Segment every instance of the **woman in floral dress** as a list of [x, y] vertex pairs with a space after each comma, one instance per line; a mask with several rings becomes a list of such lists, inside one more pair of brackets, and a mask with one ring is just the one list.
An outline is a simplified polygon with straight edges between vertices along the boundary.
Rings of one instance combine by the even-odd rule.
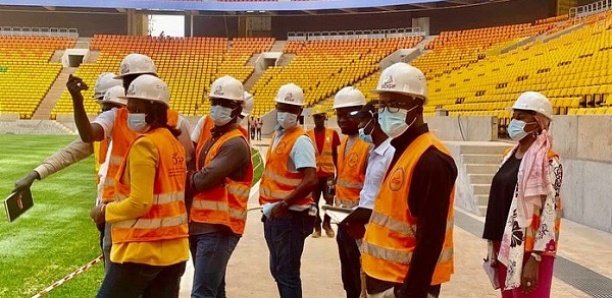
[[558, 155], [551, 149], [552, 139], [548, 131], [552, 117], [552, 106], [545, 96], [536, 92], [524, 92], [513, 105], [513, 118], [508, 127], [508, 135], [519, 144], [506, 153], [499, 169], [492, 181], [483, 237], [488, 240], [490, 264], [497, 269], [497, 275], [503, 298], [550, 297], [553, 269], [559, 233], [561, 213], [560, 191], [562, 180], [562, 168]]

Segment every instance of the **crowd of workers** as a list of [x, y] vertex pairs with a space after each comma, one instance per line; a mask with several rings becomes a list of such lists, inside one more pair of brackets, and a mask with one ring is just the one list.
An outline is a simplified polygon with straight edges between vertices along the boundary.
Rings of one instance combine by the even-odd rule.
[[[428, 102], [425, 75], [418, 68], [399, 62], [382, 71], [376, 90], [380, 99], [367, 103], [363, 92], [347, 86], [335, 95], [333, 105], [342, 137], [336, 131], [325, 127], [328, 111], [317, 106], [311, 113], [315, 124], [313, 130], [305, 131], [298, 121], [305, 109], [303, 89], [292, 83], [281, 86], [275, 98], [277, 124], [272, 135], [259, 188], [259, 202], [262, 207], [263, 234], [269, 251], [270, 271], [277, 285], [279, 296], [285, 298], [302, 298], [301, 259], [306, 237], [336, 237], [341, 268], [341, 278], [347, 298], [370, 297], [439, 297], [442, 284], [449, 281], [454, 271], [453, 243], [455, 182], [458, 171], [450, 152], [424, 123], [423, 106]], [[91, 123], [86, 113], [81, 92], [90, 87], [76, 75], [69, 78], [67, 87], [73, 99], [74, 115], [79, 137], [16, 183], [16, 190], [27, 188], [33, 183], [93, 154], [98, 164], [98, 196], [90, 215], [100, 231], [100, 244], [105, 261], [105, 275], [97, 297], [176, 297], [189, 255], [195, 267], [191, 297], [226, 297], [225, 275], [228, 262], [244, 232], [253, 177], [250, 140], [260, 136], [261, 120], [249, 117], [253, 107], [253, 96], [244, 90], [242, 82], [228, 75], [213, 81], [209, 95], [211, 113], [202, 117], [193, 130], [186, 119], [170, 108], [171, 95], [165, 82], [158, 76], [154, 62], [146, 55], [130, 54], [121, 62], [119, 75], [108, 73], [100, 75], [94, 87], [94, 96], [103, 110]], [[548, 130], [552, 117], [552, 105], [541, 93], [526, 92], [517, 99], [508, 132], [517, 145], [505, 155], [499, 170], [493, 179], [483, 238], [487, 239], [490, 247], [487, 260], [493, 273], [492, 284], [501, 289], [501, 297], [549, 297], [551, 287], [552, 271], [559, 233], [561, 168], [557, 154], [551, 150], [551, 140]], [[318, 209], [321, 196], [327, 204], [350, 210], [361, 208], [372, 211], [366, 224], [352, 221], [340, 224], [334, 233], [330, 218]]]

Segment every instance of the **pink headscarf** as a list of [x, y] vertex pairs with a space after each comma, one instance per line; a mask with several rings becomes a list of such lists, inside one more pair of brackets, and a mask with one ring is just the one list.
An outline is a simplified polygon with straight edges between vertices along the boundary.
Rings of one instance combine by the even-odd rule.
[[542, 129], [541, 133], [527, 151], [524, 156], [519, 168], [517, 192], [518, 197], [517, 220], [519, 227], [523, 228], [531, 225], [535, 207], [542, 208], [541, 196], [546, 196], [553, 190], [551, 186], [552, 185], [550, 180], [548, 152], [550, 151], [552, 143], [552, 136], [547, 132], [550, 124], [550, 119], [538, 113], [535, 116], [536, 121]]

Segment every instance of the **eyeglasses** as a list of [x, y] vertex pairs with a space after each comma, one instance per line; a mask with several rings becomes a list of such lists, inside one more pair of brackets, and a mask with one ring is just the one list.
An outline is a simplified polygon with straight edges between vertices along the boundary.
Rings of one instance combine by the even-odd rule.
[[377, 109], [378, 113], [382, 113], [386, 110], [385, 109], [391, 113], [398, 113], [401, 109], [405, 110], [409, 110], [414, 108], [417, 106], [411, 106], [410, 103], [402, 101], [395, 101], [386, 104], [384, 103], [379, 103], [374, 107]]

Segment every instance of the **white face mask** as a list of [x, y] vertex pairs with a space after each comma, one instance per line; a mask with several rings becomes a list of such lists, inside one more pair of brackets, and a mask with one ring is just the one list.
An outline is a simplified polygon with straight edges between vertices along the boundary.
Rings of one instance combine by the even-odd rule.
[[278, 124], [284, 129], [294, 128], [297, 124], [297, 120], [298, 116], [295, 114], [290, 113], [286, 112], [277, 112], [277, 120]]
[[150, 127], [146, 122], [145, 117], [146, 119], [146, 114], [142, 113], [128, 113], [127, 122], [128, 128], [133, 131], [137, 133], [143, 133], [147, 132], [150, 128]]
[[213, 120], [216, 126], [223, 126], [227, 124], [234, 119], [231, 115], [233, 111], [233, 109], [225, 107], [219, 105], [215, 105], [211, 107], [210, 116]]
[[381, 128], [385, 134], [391, 138], [395, 138], [401, 135], [406, 131], [413, 125], [416, 120], [416, 116], [409, 125], [406, 122], [406, 118], [408, 114], [419, 106], [418, 105], [408, 110], [402, 109], [395, 113], [389, 112], [388, 108], [385, 108], [384, 111], [379, 111], [378, 119]]

